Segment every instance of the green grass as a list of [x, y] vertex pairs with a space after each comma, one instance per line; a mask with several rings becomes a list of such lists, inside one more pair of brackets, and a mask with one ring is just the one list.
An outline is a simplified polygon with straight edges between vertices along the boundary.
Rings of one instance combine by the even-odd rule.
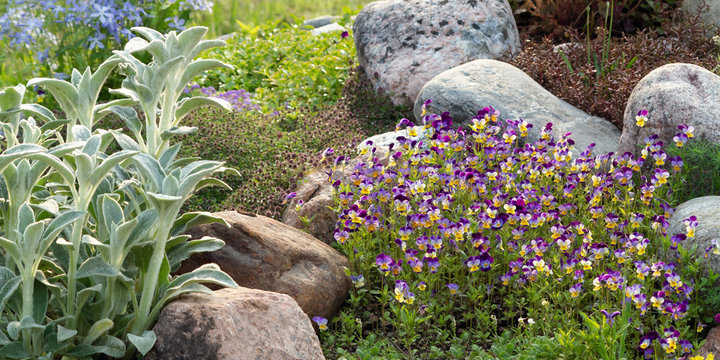
[[356, 11], [365, 4], [372, 2], [367, 0], [247, 0], [243, 1], [231, 0], [219, 0], [215, 2], [212, 14], [202, 14], [197, 21], [197, 24], [209, 27], [211, 35], [219, 35], [231, 33], [240, 29], [237, 21], [249, 25], [257, 25], [275, 21], [291, 21], [295, 17], [308, 19], [319, 16], [330, 15], [340, 15], [345, 7]]

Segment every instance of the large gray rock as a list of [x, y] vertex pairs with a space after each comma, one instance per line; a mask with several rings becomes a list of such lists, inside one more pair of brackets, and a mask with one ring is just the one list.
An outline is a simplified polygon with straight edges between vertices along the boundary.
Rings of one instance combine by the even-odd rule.
[[[705, 24], [720, 27], [720, 0], [683, 0], [681, 6], [682, 9], [686, 11], [690, 15], [695, 15], [702, 10], [700, 18]], [[703, 3], [707, 4], [708, 8], [701, 8]]]
[[[697, 256], [704, 256], [705, 249], [710, 246], [713, 239], [720, 241], [720, 196], [708, 196], [693, 199], [679, 205], [674, 211], [669, 221], [668, 233], [670, 237], [679, 234], [686, 234], [686, 227], [683, 221], [691, 216], [696, 216], [698, 224], [697, 228], [695, 232], [695, 237], [685, 240], [683, 246], [686, 248], [690, 248], [697, 244]], [[716, 273], [720, 273], [720, 255], [710, 253], [707, 259], [709, 267]]]
[[258, 359], [286, 359], [291, 360], [324, 359], [318, 338], [309, 319], [292, 298], [286, 295], [272, 292], [244, 288], [218, 290], [211, 295], [205, 294], [194, 294], [182, 296], [165, 307], [153, 329], [157, 336], [157, 341], [154, 347], [145, 358], [149, 360], [180, 360], [213, 359], [217, 360]]
[[616, 151], [621, 132], [607, 120], [587, 114], [552, 94], [519, 69], [506, 63], [488, 59], [481, 59], [450, 69], [435, 77], [423, 87], [415, 102], [414, 111], [416, 122], [420, 122], [423, 102], [428, 99], [432, 99], [431, 112], [438, 114], [448, 111], [456, 125], [467, 125], [480, 109], [491, 106], [500, 112], [501, 119], [522, 119], [534, 125], [528, 136], [528, 141], [532, 142], [539, 138], [539, 131], [549, 122], [553, 123], [554, 134], [558, 136], [570, 132], [575, 143], [575, 155], [585, 150], [589, 144], [596, 143], [594, 154], [603, 154]]
[[189, 234], [196, 238], [207, 236], [215, 237], [223, 240], [226, 244], [222, 249], [213, 252], [195, 253], [181, 264], [180, 273], [189, 272], [205, 263], [216, 263], [241, 286], [286, 294], [291, 296], [310, 317], [321, 316], [329, 319], [334, 315], [347, 297], [351, 283], [349, 278], [345, 273], [345, 268], [349, 266], [347, 259], [334, 249], [310, 235], [304, 232], [264, 216], [232, 211], [215, 213], [232, 225], [228, 228], [220, 224], [200, 225], [190, 230]]
[[375, 88], [389, 94], [395, 104], [411, 105], [423, 85], [442, 71], [475, 59], [486, 58], [497, 59], [520, 50], [519, 36], [508, 0], [477, 0], [459, 1], [437, 0], [386, 0], [367, 4], [357, 16], [353, 29], [359, 61]]
[[[720, 142], [720, 117], [720, 77], [701, 67], [690, 64], [677, 63], [662, 66], [652, 71], [638, 82], [628, 100], [624, 115], [624, 126], [619, 145], [619, 152], [629, 151], [637, 154], [645, 137], [656, 133], [666, 145], [673, 144], [673, 138], [679, 131], [677, 127], [680, 123], [695, 127], [695, 136], [714, 142]], [[642, 129], [635, 124], [638, 111], [648, 109], [648, 120]]]

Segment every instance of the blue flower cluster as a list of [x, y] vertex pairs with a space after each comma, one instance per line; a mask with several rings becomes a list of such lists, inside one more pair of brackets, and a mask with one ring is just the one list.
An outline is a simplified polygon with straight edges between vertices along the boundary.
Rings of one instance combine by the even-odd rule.
[[[211, 11], [213, 4], [213, 0], [172, 0], [166, 5], [164, 1], [152, 0], [118, 1], [112, 0], [9, 0], [7, 7], [0, 18], [0, 40], [9, 39], [10, 46], [16, 48], [36, 44], [43, 37], [51, 43], [57, 42], [56, 34], [50, 34], [44, 29], [51, 24], [60, 24], [66, 26], [68, 31], [83, 29], [92, 29], [92, 35], [87, 37], [87, 49], [104, 49], [110, 41], [120, 44], [133, 36], [129, 29], [134, 26], [148, 25], [148, 20], [154, 17], [154, 10], [177, 3], [179, 12], [192, 11]], [[166, 27], [178, 30], [184, 30], [186, 19], [178, 16], [164, 18]]]

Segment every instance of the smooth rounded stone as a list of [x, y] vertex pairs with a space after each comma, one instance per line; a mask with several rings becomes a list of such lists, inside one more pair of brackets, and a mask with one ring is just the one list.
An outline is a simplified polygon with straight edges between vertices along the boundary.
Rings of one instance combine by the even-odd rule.
[[395, 105], [411, 105], [424, 84], [441, 72], [474, 59], [487, 58], [498, 59], [521, 50], [518, 32], [508, 0], [460, 1], [436, 0], [387, 0], [369, 3], [359, 13], [353, 26], [354, 36], [359, 61], [376, 90], [387, 93]]
[[[677, 127], [680, 123], [694, 127], [696, 137], [720, 144], [720, 117], [720, 76], [696, 65], [679, 63], [662, 66], [652, 71], [638, 82], [628, 100], [624, 115], [624, 127], [618, 148], [621, 153], [629, 151], [637, 154], [646, 137], [656, 133], [666, 145], [673, 144], [673, 138], [679, 131]], [[636, 116], [638, 111], [648, 109], [646, 125], [641, 128], [636, 125]]]
[[538, 140], [540, 130], [549, 122], [553, 122], [553, 133], [558, 137], [569, 132], [576, 145], [572, 155], [577, 155], [586, 149], [591, 143], [595, 143], [594, 154], [603, 154], [616, 151], [621, 132], [606, 119], [590, 115], [550, 93], [521, 70], [507, 63], [489, 59], [482, 59], [467, 63], [444, 72], [434, 78], [423, 87], [415, 102], [414, 113], [417, 122], [421, 121], [422, 106], [427, 99], [431, 99], [430, 112], [438, 114], [449, 111], [455, 125], [469, 125], [471, 120], [481, 108], [490, 106], [499, 111], [502, 119], [522, 119], [534, 125], [529, 132], [527, 141], [532, 142]]
[[308, 26], [314, 28], [319, 28], [330, 24], [336, 22], [339, 17], [337, 16], [332, 16], [328, 15], [326, 16], [322, 16], [311, 19], [305, 20], [302, 25], [305, 27]]
[[221, 360], [284, 359], [291, 360], [324, 359], [320, 343], [310, 320], [293, 299], [287, 295], [266, 291], [244, 288], [237, 289], [224, 289], [208, 294], [197, 293], [183, 296], [173, 301], [163, 309], [153, 329], [157, 337], [157, 342], [145, 358], [149, 360], [185, 360], [208, 359]]
[[317, 28], [311, 30], [311, 33], [316, 36], [327, 33], [334, 32], [342, 31], [346, 31], [347, 29], [336, 23], [332, 23], [327, 25]]
[[700, 18], [706, 25], [712, 25], [720, 27], [720, 0], [683, 0], [681, 4], [682, 9], [692, 16], [696, 15], [701, 9], [703, 2], [708, 5], [708, 9], [702, 9], [703, 11]]
[[349, 267], [347, 259], [333, 248], [312, 236], [295, 228], [264, 216], [233, 211], [225, 211], [212, 214], [226, 220], [231, 225], [230, 229], [222, 224], [201, 225], [189, 230], [189, 234], [194, 238], [209, 236], [223, 240], [227, 244], [222, 248], [213, 252], [196, 253], [182, 263], [179, 273], [186, 273], [206, 263], [216, 263], [241, 286], [286, 294], [291, 296], [309, 317], [321, 316], [329, 319], [334, 315], [347, 297], [351, 284], [349, 277], [345, 273], [345, 268]]
[[[695, 237], [687, 239], [683, 242], [683, 248], [691, 248], [697, 244], [697, 256], [704, 256], [705, 249], [710, 246], [713, 239], [720, 241], [720, 196], [707, 196], [696, 198], [680, 204], [674, 211], [669, 221], [668, 235], [673, 236], [677, 234], [686, 234], [686, 227], [683, 221], [691, 216], [696, 216], [698, 224], [695, 233]], [[716, 255], [711, 252], [707, 259], [709, 267], [716, 273], [720, 273], [720, 255]]]

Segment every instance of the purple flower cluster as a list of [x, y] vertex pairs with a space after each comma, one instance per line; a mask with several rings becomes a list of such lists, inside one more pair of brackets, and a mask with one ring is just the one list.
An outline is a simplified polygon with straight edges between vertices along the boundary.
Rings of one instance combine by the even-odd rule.
[[[570, 133], [554, 138], [551, 122], [540, 130], [540, 139], [532, 144], [524, 142], [532, 125], [522, 120], [499, 120], [499, 113], [490, 107], [478, 112], [469, 129], [453, 128], [449, 114], [425, 115], [420, 127], [405, 118], [398, 125], [407, 129], [407, 136], [400, 136], [384, 161], [372, 143], [364, 144], [367, 160], [356, 163], [347, 179], [334, 179], [335, 169], [328, 173], [334, 186], [339, 209], [335, 235], [356, 269], [369, 269], [368, 258], [356, 254], [377, 254], [372, 265], [385, 277], [395, 277], [397, 297], [406, 300], [411, 289], [433, 290], [419, 293], [416, 302], [420, 304], [436, 301], [429, 293], [459, 294], [477, 292], [477, 277], [488, 283], [486, 292], [520, 291], [531, 286], [553, 286], [579, 309], [618, 308], [627, 301], [633, 302], [633, 317], [646, 346], [638, 351], [647, 352], [655, 340], [666, 353], [685, 352], [688, 344], [673, 333], [653, 339], [651, 329], [684, 325], [693, 287], [680, 277], [678, 252], [666, 253], [663, 263], [655, 257], [667, 237], [668, 219], [673, 209], [663, 199], [671, 190], [668, 180], [682, 159], [671, 159], [674, 163], [666, 164], [661, 142], [655, 137], [647, 138], [641, 155], [592, 155], [593, 145], [572, 159]], [[684, 239], [693, 236], [697, 221], [692, 218], [685, 220], [687, 235], [672, 237], [669, 251], [677, 250]], [[608, 324], [620, 313], [603, 309]], [[421, 130], [427, 134], [427, 141], [412, 140]], [[342, 155], [335, 162], [335, 167], [344, 162]]]
[[214, 97], [226, 100], [233, 106], [233, 110], [238, 111], [256, 111], [260, 110], [260, 106], [252, 101], [252, 94], [243, 89], [237, 90], [231, 90], [223, 92], [219, 92], [213, 87], [201, 87], [196, 84], [194, 84], [183, 91], [186, 93], [190, 93], [196, 90], [200, 91], [204, 95], [210, 97]]

